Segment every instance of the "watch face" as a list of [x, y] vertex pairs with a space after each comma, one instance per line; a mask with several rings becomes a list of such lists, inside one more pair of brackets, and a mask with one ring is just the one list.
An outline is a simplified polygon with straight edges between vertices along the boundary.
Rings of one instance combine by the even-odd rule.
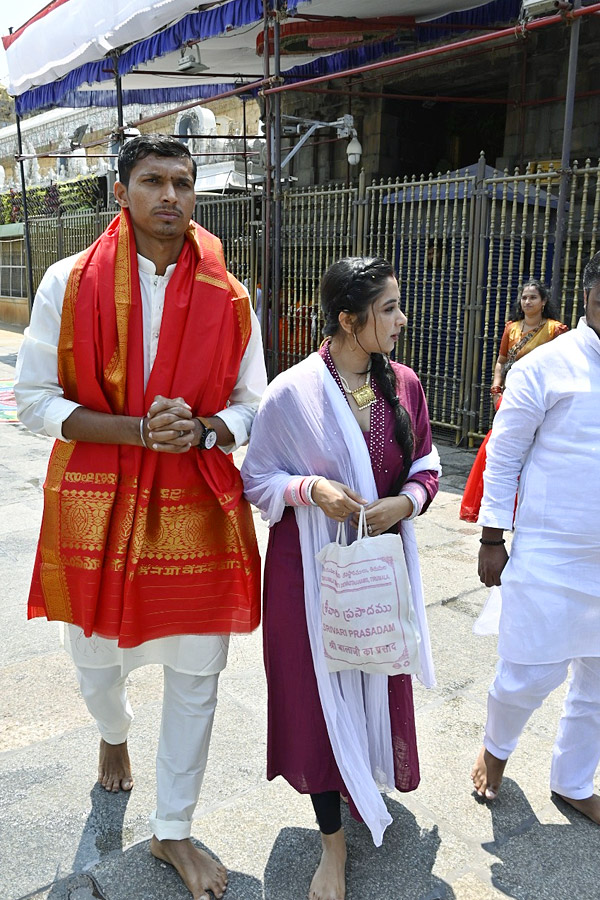
[[217, 441], [217, 435], [216, 430], [210, 428], [206, 428], [203, 437], [203, 445], [205, 449], [211, 449], [216, 445]]

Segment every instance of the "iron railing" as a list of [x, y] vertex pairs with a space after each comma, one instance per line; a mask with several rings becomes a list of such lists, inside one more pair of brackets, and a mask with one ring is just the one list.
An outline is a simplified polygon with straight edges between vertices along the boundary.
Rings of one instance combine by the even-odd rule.
[[[262, 319], [267, 329], [266, 346], [274, 346], [274, 328], [278, 328], [279, 350], [274, 371], [284, 370], [318, 347], [323, 329], [318, 300], [318, 281], [327, 267], [345, 254], [381, 255], [389, 259], [397, 272], [403, 307], [410, 321], [396, 350], [396, 358], [414, 368], [423, 383], [434, 427], [466, 444], [487, 432], [493, 413], [489, 392], [502, 332], [523, 281], [532, 276], [549, 281], [553, 264], [557, 200], [560, 174], [552, 169], [499, 172], [487, 167], [483, 155], [477, 164], [459, 172], [366, 183], [363, 176], [356, 185], [335, 185], [285, 190], [281, 197], [281, 233], [270, 238], [281, 242], [281, 290], [277, 305], [270, 297], [271, 312]], [[560, 318], [572, 327], [581, 311], [581, 276], [586, 260], [596, 251], [600, 209], [600, 167], [588, 160], [569, 169], [570, 189], [561, 270]], [[261, 246], [264, 235], [259, 192], [239, 196], [199, 195], [196, 207], [196, 220], [221, 238], [230, 270], [247, 285], [254, 302], [259, 298]], [[84, 248], [99, 235], [114, 213], [85, 211], [31, 220], [34, 288], [50, 263]]]
[[22, 237], [0, 239], [0, 297], [12, 298], [21, 298], [27, 296], [27, 282], [25, 258], [24, 241]]

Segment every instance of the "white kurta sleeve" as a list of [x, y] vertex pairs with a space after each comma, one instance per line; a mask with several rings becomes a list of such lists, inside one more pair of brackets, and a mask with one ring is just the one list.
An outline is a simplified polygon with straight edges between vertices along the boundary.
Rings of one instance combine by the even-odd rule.
[[487, 449], [486, 467], [484, 474], [484, 493], [477, 525], [509, 530], [513, 529], [513, 516], [519, 477], [535, 438], [536, 432], [546, 414], [545, 395], [540, 374], [524, 361], [523, 365], [514, 367], [509, 374], [501, 405], [494, 420], [492, 434]]
[[[19, 419], [33, 432], [63, 440], [62, 424], [80, 404], [66, 399], [58, 381], [58, 347], [64, 294], [69, 275], [77, 256], [59, 262], [48, 269], [37, 291], [30, 324], [26, 332], [18, 358], [15, 379], [15, 392]], [[248, 440], [252, 423], [267, 382], [260, 328], [255, 314], [251, 310], [251, 335], [240, 366], [236, 383], [227, 407], [217, 414], [225, 423], [234, 436], [234, 443], [221, 449], [228, 454]]]
[[221, 449], [228, 454], [248, 441], [253, 420], [255, 416], [262, 396], [267, 386], [267, 378], [259, 323], [255, 314], [251, 309], [251, 334], [240, 364], [237, 381], [226, 408], [215, 414], [223, 420], [234, 437], [234, 443]]
[[44, 276], [36, 294], [29, 327], [25, 331], [24, 338], [17, 360], [14, 389], [19, 420], [33, 432], [63, 440], [62, 424], [79, 405], [65, 398], [58, 381], [57, 349], [59, 340], [64, 293], [70, 272], [76, 257], [70, 257], [50, 267]]

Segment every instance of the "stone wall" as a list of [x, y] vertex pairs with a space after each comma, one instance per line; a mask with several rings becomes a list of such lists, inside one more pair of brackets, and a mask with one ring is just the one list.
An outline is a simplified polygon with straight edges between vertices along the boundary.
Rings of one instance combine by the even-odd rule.
[[[528, 162], [544, 162], [561, 159], [565, 103], [562, 99], [557, 102], [528, 107], [523, 111], [512, 108], [507, 114], [503, 157], [498, 162], [500, 167], [513, 167]], [[564, 97], [567, 80], [570, 30], [556, 28], [529, 36], [525, 72], [525, 101], [535, 101], [549, 97]], [[574, 110], [571, 157], [582, 162], [587, 158], [597, 159], [600, 152], [600, 95], [576, 99]], [[600, 82], [600, 29], [596, 22], [583, 21], [581, 29], [576, 94], [596, 90]], [[510, 67], [508, 96], [518, 101], [521, 95], [523, 74], [522, 61], [516, 57]]]
[[[532, 33], [514, 43], [443, 60], [434, 66], [402, 70], [374, 81], [370, 74], [350, 85], [345, 79], [329, 83], [331, 95], [292, 92], [282, 95], [283, 112], [312, 119], [331, 121], [346, 113], [352, 113], [363, 149], [361, 167], [349, 168], [345, 156], [346, 140], [331, 142], [333, 131], [319, 131], [290, 164], [290, 171], [299, 186], [356, 179], [359, 168], [364, 168], [367, 180], [434, 173], [475, 163], [482, 149], [491, 165], [501, 168], [560, 159], [561, 153], [569, 50], [570, 28], [559, 26]], [[598, 159], [600, 144], [600, 95], [577, 98], [574, 113], [571, 160]], [[590, 17], [582, 22], [576, 93], [581, 94], [597, 90], [600, 83], [600, 26]], [[467, 98], [470, 102], [447, 103], [435, 100], [436, 94]], [[373, 98], [338, 94], [334, 91], [373, 91]], [[553, 102], [519, 108], [522, 95], [527, 103], [554, 97]], [[423, 99], [400, 100], [400, 94], [409, 94]], [[285, 139], [283, 156], [295, 140]], [[384, 93], [396, 95], [387, 99], [379, 95]]]
[[[106, 152], [108, 141], [105, 136], [110, 128], [116, 126], [117, 115], [115, 109], [86, 108], [75, 111], [65, 109], [65, 116], [48, 123], [43, 114], [39, 118], [39, 128], [35, 123], [35, 116], [23, 121], [23, 140], [32, 143], [37, 153], [57, 152], [61, 134], [70, 135], [77, 126], [88, 122], [93, 129], [84, 135], [84, 143], [89, 144], [99, 140], [104, 141], [97, 146], [90, 148], [89, 153], [95, 156]], [[177, 114], [168, 114], [149, 123], [138, 126], [136, 120], [159, 112], [162, 107], [144, 107], [138, 105], [125, 108], [125, 122], [145, 133], [173, 133]], [[0, 128], [0, 164], [4, 166], [6, 177], [6, 188], [17, 179], [15, 158], [17, 143], [13, 128], [8, 128], [9, 135], [4, 137]], [[231, 119], [235, 133], [242, 133], [243, 127], [242, 102], [235, 97], [209, 104], [216, 116], [226, 116]], [[257, 103], [253, 100], [246, 103], [247, 130], [251, 134], [257, 134], [259, 115]], [[57, 159], [38, 159], [40, 175], [43, 179], [52, 168], [56, 169]], [[90, 158], [89, 162], [90, 168], [95, 169], [99, 160]]]

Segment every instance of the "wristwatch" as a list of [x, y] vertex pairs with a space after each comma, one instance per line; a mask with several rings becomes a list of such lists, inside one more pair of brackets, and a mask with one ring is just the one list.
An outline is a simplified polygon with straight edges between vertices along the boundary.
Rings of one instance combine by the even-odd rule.
[[214, 447], [217, 442], [217, 433], [215, 429], [205, 425], [200, 419], [199, 422], [203, 429], [201, 433], [198, 448], [200, 450], [208, 450]]

